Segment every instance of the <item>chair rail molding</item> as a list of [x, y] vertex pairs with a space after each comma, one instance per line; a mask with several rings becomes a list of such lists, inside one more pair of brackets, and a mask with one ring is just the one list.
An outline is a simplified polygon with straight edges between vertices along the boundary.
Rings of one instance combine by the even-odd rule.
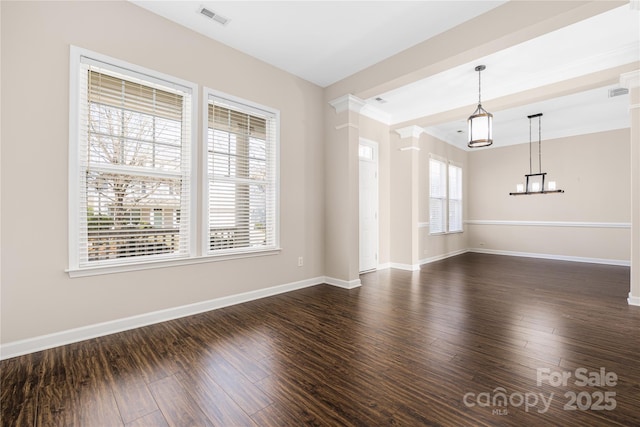
[[505, 226], [530, 226], [553, 227], [569, 227], [592, 228], [616, 228], [631, 229], [631, 223], [625, 222], [592, 222], [570, 221], [533, 221], [511, 220], [465, 220], [464, 223], [471, 225], [482, 225]]

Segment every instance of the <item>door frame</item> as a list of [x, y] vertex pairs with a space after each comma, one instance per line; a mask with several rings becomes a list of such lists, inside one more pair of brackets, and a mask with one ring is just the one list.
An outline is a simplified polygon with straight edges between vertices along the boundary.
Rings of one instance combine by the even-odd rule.
[[[362, 269], [360, 253], [360, 248], [362, 243], [360, 232], [362, 217], [359, 209], [359, 271], [360, 273], [377, 269], [379, 264], [379, 243], [380, 233], [379, 212], [380, 208], [379, 195], [379, 144], [375, 141], [364, 138], [359, 138], [359, 169], [362, 162], [373, 163], [375, 167], [375, 177], [373, 185], [375, 200], [375, 255], [376, 265], [372, 268]], [[363, 158], [360, 151], [360, 146], [370, 147], [372, 150], [372, 159]], [[359, 208], [360, 206], [360, 183], [359, 181]], [[358, 177], [360, 181], [360, 171]]]

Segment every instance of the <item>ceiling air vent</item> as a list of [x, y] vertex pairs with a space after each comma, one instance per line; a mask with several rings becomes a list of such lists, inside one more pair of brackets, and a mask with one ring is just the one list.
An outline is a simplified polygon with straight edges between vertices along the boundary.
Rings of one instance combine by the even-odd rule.
[[620, 87], [618, 88], [609, 89], [608, 94], [609, 98], [615, 97], [618, 96], [625, 95], [629, 93], [629, 89]]
[[220, 24], [225, 25], [230, 21], [226, 18], [210, 10], [205, 7], [201, 7], [199, 11], [199, 13], [205, 16], [210, 19], [211, 19]]

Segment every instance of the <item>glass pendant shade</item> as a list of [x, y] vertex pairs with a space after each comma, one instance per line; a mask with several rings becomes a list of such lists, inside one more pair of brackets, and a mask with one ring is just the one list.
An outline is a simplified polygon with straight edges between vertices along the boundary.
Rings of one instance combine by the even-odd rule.
[[468, 147], [472, 148], [485, 147], [491, 145], [493, 141], [492, 136], [492, 125], [493, 115], [482, 108], [483, 107], [479, 104], [476, 110], [468, 119], [468, 132], [469, 138]]
[[475, 111], [468, 119], [468, 135], [469, 139], [468, 146], [470, 148], [476, 148], [489, 146], [493, 144], [492, 129], [492, 125], [493, 115], [482, 108], [481, 99], [481, 72], [486, 69], [486, 65], [480, 65], [474, 68], [478, 73], [478, 105]]

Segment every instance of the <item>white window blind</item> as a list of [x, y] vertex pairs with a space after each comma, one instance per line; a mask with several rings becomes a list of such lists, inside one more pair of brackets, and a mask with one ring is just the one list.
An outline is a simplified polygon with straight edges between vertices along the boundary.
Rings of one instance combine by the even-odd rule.
[[170, 83], [164, 84], [149, 76], [81, 56], [78, 74], [78, 152], [77, 179], [80, 184], [75, 204], [77, 211], [77, 264], [71, 268], [113, 265], [156, 259], [185, 257], [190, 255], [191, 175], [191, 116], [192, 88]]
[[448, 186], [449, 190], [448, 199], [448, 207], [449, 217], [448, 232], [457, 232], [462, 231], [462, 168], [449, 163], [448, 167], [449, 177], [449, 181]]
[[446, 232], [446, 209], [447, 187], [447, 165], [445, 162], [432, 158], [429, 162], [430, 192], [430, 233], [442, 233]]
[[251, 105], [217, 96], [211, 93], [208, 98], [207, 125], [207, 205], [208, 253], [244, 252], [277, 249], [277, 226], [278, 222], [277, 201], [277, 112], [259, 108]]

